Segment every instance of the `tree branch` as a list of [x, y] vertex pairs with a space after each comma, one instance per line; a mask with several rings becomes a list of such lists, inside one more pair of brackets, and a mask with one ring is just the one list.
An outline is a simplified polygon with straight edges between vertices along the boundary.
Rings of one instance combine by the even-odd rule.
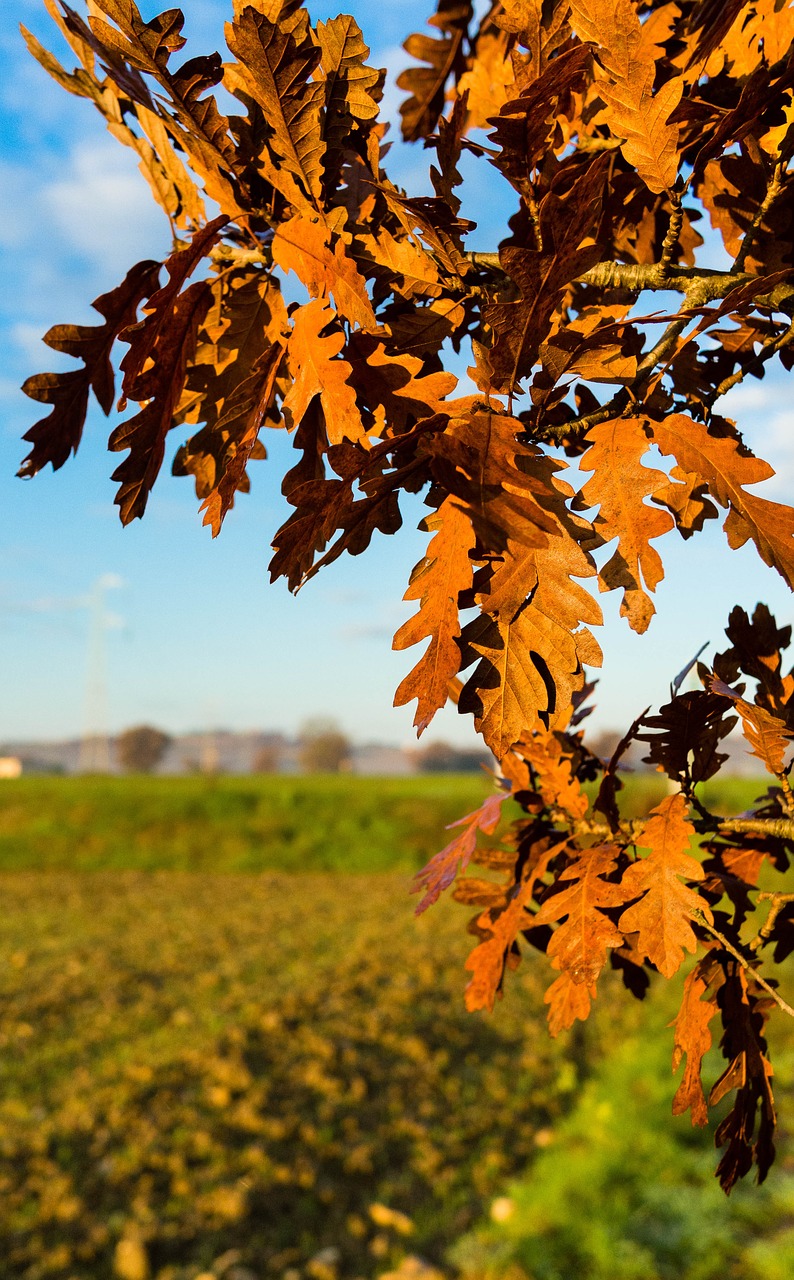
[[709, 408], [721, 397], [735, 386], [742, 382], [747, 375], [751, 375], [794, 338], [794, 320], [783, 332], [764, 342], [758, 354], [744, 366], [737, 369], [720, 383], [709, 402]]
[[[701, 305], [724, 297], [736, 288], [759, 278], [757, 274], [696, 267], [676, 267], [668, 273], [663, 263], [641, 264], [630, 264], [608, 261], [599, 263], [571, 282], [603, 289], [619, 289], [638, 293], [644, 291], [667, 291], [691, 294], [694, 285], [699, 287], [699, 300], [695, 305]], [[494, 252], [472, 252], [464, 255], [474, 266], [506, 275], [498, 254]], [[777, 308], [779, 303], [790, 297], [794, 289], [791, 284], [781, 283], [766, 294], [756, 300], [760, 305]]]
[[699, 925], [719, 942], [721, 946], [731, 954], [738, 962], [771, 997], [780, 1008], [789, 1016], [794, 1018], [794, 1008], [786, 1002], [763, 976], [754, 967], [750, 961], [717, 929], [710, 923], [702, 913], [696, 912], [696, 918]]
[[743, 273], [746, 258], [764, 218], [776, 199], [781, 193], [785, 171], [785, 164], [779, 162], [775, 167], [764, 198], [744, 236], [732, 269], [737, 274]]
[[720, 833], [728, 833], [732, 832], [758, 834], [787, 839], [794, 839], [794, 820], [790, 818], [770, 819], [754, 819], [727, 819], [719, 821], [718, 828]]

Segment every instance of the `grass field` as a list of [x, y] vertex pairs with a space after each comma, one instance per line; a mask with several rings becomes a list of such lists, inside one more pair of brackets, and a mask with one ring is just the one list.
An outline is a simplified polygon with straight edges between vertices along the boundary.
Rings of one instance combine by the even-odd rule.
[[[546, 1037], [541, 994], [551, 975], [543, 957], [529, 958], [511, 978], [507, 997], [491, 1018], [464, 1013], [467, 910], [445, 901], [417, 921], [409, 874], [444, 842], [443, 826], [480, 802], [487, 779], [444, 776], [402, 780], [333, 778], [23, 779], [0, 789], [0, 1276], [19, 1280], [374, 1280], [416, 1255], [452, 1276], [550, 1280], [783, 1280], [784, 1272], [756, 1268], [755, 1241], [768, 1233], [780, 1258], [794, 1260], [780, 1234], [794, 1207], [784, 1158], [773, 1195], [743, 1190], [729, 1205], [713, 1197], [709, 1138], [670, 1118], [669, 1029], [676, 993], [660, 989], [648, 1006], [621, 999], [608, 974], [592, 1021], [556, 1043]], [[705, 1215], [745, 1270], [716, 1270], [653, 1254], [636, 1224], [663, 1212], [666, 1231], [693, 1232]], [[659, 783], [634, 779], [626, 796], [629, 813], [643, 812], [662, 794]], [[510, 1193], [518, 1207], [511, 1232], [488, 1224], [491, 1202]], [[725, 813], [745, 806], [757, 788], [743, 783], [717, 797]], [[785, 1086], [794, 1062], [785, 1028], [777, 1031]], [[640, 1149], [655, 1153], [651, 1181], [637, 1173]], [[653, 1050], [643, 1058], [644, 1026], [653, 1027]], [[626, 1117], [639, 1128], [626, 1156]], [[531, 1207], [543, 1201], [546, 1228]], [[611, 1107], [617, 1134], [603, 1127]], [[609, 1210], [599, 1226], [598, 1196]]]
[[[352, 778], [348, 776], [152, 777], [33, 777], [0, 783], [0, 869], [238, 871], [417, 871], [445, 841], [444, 827], [480, 804], [491, 784], [487, 775], [430, 775], [412, 778]], [[722, 813], [740, 811], [757, 795], [759, 784], [751, 780], [722, 780], [704, 787], [704, 797]], [[652, 775], [628, 777], [622, 801], [628, 817], [643, 814], [665, 794], [663, 780]]]
[[566, 1049], [539, 1034], [518, 989], [531, 987], [535, 1010], [540, 999], [539, 971], [528, 968], [497, 1018], [470, 1017], [462, 1007], [465, 912], [445, 906], [416, 922], [401, 876], [216, 876], [161, 873], [15, 874], [0, 877], [4, 910], [0, 934], [2, 1023], [0, 1272], [7, 1277], [107, 1280], [121, 1247], [139, 1251], [140, 1275], [175, 1280], [213, 1271], [218, 1259], [233, 1253], [259, 1277], [292, 1273], [328, 1280], [311, 1260], [331, 1248], [334, 1276], [371, 1276], [388, 1269], [408, 1248], [440, 1263], [447, 1244], [473, 1224], [508, 1178], [523, 1169], [543, 1132], [561, 1115], [577, 1078]]
[[107, 777], [23, 778], [0, 788], [0, 869], [18, 869], [236, 871], [282, 870], [291, 872], [348, 870], [353, 872], [412, 871], [422, 865], [444, 841], [443, 827], [481, 803], [490, 783], [484, 774], [411, 778], [352, 778], [348, 776], [150, 777]]

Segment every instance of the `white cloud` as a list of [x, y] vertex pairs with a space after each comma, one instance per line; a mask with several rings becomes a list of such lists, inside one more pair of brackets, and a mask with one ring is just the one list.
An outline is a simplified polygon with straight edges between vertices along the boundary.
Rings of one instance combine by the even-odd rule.
[[134, 156], [110, 138], [99, 141], [82, 142], [75, 148], [64, 165], [60, 176], [50, 181], [41, 192], [40, 199], [45, 215], [66, 249], [83, 257], [105, 275], [121, 276], [132, 263], [141, 257], [160, 256], [168, 248], [170, 236], [165, 215], [154, 203], [146, 182], [138, 171]]
[[791, 391], [783, 381], [768, 376], [763, 382], [751, 379], [732, 390], [718, 404], [719, 411], [735, 420], [749, 447], [775, 469], [775, 476], [764, 482], [758, 490], [759, 496], [791, 502], [794, 485], [794, 409], [791, 402]]

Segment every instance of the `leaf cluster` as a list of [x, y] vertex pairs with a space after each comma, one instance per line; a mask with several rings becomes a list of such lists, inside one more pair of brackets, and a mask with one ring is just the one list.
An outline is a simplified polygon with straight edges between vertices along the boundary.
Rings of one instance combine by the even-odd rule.
[[[24, 390], [52, 410], [30, 429], [23, 475], [61, 465], [78, 446], [91, 392], [107, 413], [115, 397], [112, 348], [122, 342], [120, 413], [109, 447], [126, 455], [113, 474], [123, 523], [143, 515], [172, 430], [182, 433], [173, 469], [193, 477], [205, 522], [217, 535], [271, 429], [292, 431], [296, 457], [281, 484], [292, 513], [275, 535], [270, 572], [296, 590], [326, 564], [400, 528], [402, 495], [422, 493], [429, 544], [407, 587], [419, 610], [396, 632], [395, 648], [427, 645], [396, 691], [397, 704], [415, 701], [419, 733], [451, 696], [482, 736], [528, 816], [516, 839], [508, 886], [487, 904], [468, 1001], [489, 1008], [522, 932], [543, 944], [559, 973], [549, 996], [553, 1030], [587, 1014], [600, 968], [614, 961], [638, 994], [649, 966], [669, 977], [699, 947], [677, 1049], [690, 1063], [681, 1103], [703, 1113], [696, 1068], [708, 1010], [721, 1010], [729, 1071], [713, 1097], [736, 1089], [736, 1104], [720, 1131], [726, 1187], [755, 1161], [762, 1177], [772, 1161], [773, 1104], [762, 1030], [771, 989], [756, 976], [757, 951], [788, 924], [783, 903], [750, 959], [740, 932], [751, 906], [753, 851], [782, 869], [793, 815], [785, 759], [791, 690], [764, 614], [731, 626], [732, 645], [698, 691], [681, 694], [634, 730], [677, 789], [637, 831], [620, 824], [614, 761], [606, 767], [599, 803], [605, 838], [583, 843], [583, 781], [600, 773], [577, 728], [591, 668], [600, 665], [598, 592], [621, 591], [621, 613], [637, 633], [649, 628], [664, 567], [657, 540], [676, 533], [686, 540], [722, 516], [730, 549], [753, 543], [763, 561], [794, 586], [794, 510], [755, 491], [773, 472], [717, 407], [723, 394], [776, 361], [791, 369], [794, 305], [794, 11], [775, 0], [717, 6], [686, 0], [496, 0], [479, 20], [468, 2], [440, 0], [428, 34], [412, 34], [404, 46], [414, 64], [401, 74], [403, 136], [431, 151], [432, 196], [408, 194], [389, 178], [382, 73], [371, 67], [361, 31], [349, 16], [315, 24], [299, 0], [234, 0], [227, 51], [178, 60], [185, 41], [178, 9], [144, 21], [132, 0], [91, 0], [86, 18], [64, 3], [46, 2], [80, 64], [68, 72], [29, 34], [29, 50], [66, 89], [93, 102], [118, 140], [133, 149], [175, 236], [165, 263], [142, 262], [95, 304], [101, 325], [54, 327], [44, 341], [80, 359], [81, 368], [29, 378]], [[766, 842], [723, 844], [724, 828], [699, 803], [695, 787], [719, 769], [731, 706], [779, 789], [750, 821]], [[474, 223], [462, 215], [460, 158], [465, 150], [479, 164], [482, 184], [502, 180], [514, 191], [515, 212], [493, 253], [466, 249]], [[495, 821], [493, 807], [472, 818], [421, 880], [428, 901], [441, 891]], [[731, 265], [720, 271], [699, 262], [702, 217], [720, 234]], [[449, 370], [450, 352], [471, 351], [470, 390]], [[710, 836], [704, 865], [689, 848], [694, 833]], [[212, 91], [219, 85], [239, 106], [224, 116]], [[753, 702], [735, 684], [741, 674], [760, 682]], [[718, 905], [730, 888], [732, 915]]]

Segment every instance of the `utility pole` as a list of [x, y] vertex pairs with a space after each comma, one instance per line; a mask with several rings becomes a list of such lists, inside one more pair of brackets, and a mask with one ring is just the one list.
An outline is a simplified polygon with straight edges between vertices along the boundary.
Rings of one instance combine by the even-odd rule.
[[122, 585], [116, 574], [103, 574], [95, 581], [87, 601], [89, 610], [89, 629], [84, 728], [79, 757], [79, 769], [81, 773], [109, 773], [111, 765], [108, 726], [107, 664], [106, 659], [106, 632], [115, 619], [105, 608], [105, 593]]

